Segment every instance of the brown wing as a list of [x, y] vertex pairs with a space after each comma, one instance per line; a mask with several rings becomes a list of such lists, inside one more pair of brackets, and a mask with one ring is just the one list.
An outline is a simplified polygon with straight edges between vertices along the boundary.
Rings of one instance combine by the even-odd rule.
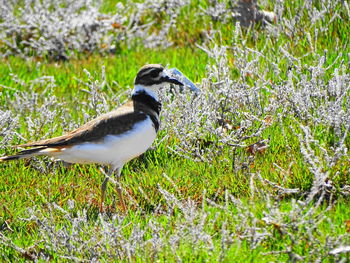
[[123, 107], [109, 113], [103, 115], [87, 123], [77, 129], [66, 134], [61, 136], [49, 139], [37, 141], [25, 144], [20, 145], [18, 146], [25, 147], [31, 147], [44, 146], [48, 147], [59, 146], [65, 146], [77, 144], [85, 142], [98, 141], [102, 140], [105, 136], [111, 134], [116, 135], [124, 133], [132, 129], [134, 125], [138, 122], [146, 119], [147, 115], [142, 112], [134, 112], [133, 107]]

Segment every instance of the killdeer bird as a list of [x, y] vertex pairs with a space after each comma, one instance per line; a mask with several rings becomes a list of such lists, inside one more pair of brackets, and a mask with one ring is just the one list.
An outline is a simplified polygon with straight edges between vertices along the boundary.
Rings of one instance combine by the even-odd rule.
[[[145, 152], [152, 144], [156, 137], [157, 132], [159, 128], [159, 116], [161, 109], [161, 104], [158, 98], [158, 90], [168, 84], [184, 85], [179, 80], [173, 77], [173, 74], [162, 66], [157, 64], [150, 64], [142, 67], [137, 74], [134, 84], [134, 89], [130, 101], [115, 110], [90, 121], [75, 130], [61, 136], [20, 145], [18, 147], [30, 147], [30, 148], [19, 152], [15, 155], [0, 157], [0, 162], [20, 159], [43, 155], [50, 156], [68, 163], [90, 164], [96, 163], [110, 166], [108, 172], [101, 186], [101, 203], [100, 210], [103, 211], [103, 205], [107, 184], [110, 177], [115, 173], [118, 181], [123, 165], [129, 161]], [[118, 185], [117, 190], [121, 204], [124, 210], [126, 209], [122, 196], [121, 189]]]

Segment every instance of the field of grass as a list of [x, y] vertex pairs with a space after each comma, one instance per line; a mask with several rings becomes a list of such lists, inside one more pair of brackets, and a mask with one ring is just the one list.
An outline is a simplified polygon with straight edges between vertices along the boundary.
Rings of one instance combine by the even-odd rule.
[[[30, 2], [26, 0], [0, 7], [0, 51], [2, 55], [0, 66], [0, 156], [16, 153], [14, 145], [62, 134], [101, 114], [117, 107], [129, 98], [135, 75], [140, 67], [148, 63], [158, 63], [179, 69], [202, 90], [200, 96], [177, 90], [163, 93], [162, 126], [155, 143], [146, 153], [125, 165], [120, 182], [128, 209], [125, 213], [118, 204], [116, 188], [111, 182], [108, 187], [105, 213], [99, 213], [100, 186], [104, 177], [103, 168], [96, 165], [73, 165], [68, 167], [44, 157], [0, 164], [0, 262], [40, 261], [67, 262], [77, 261], [124, 262], [350, 262], [350, 134], [350, 3], [346, 1], [258, 1], [261, 9], [273, 11], [276, 17], [272, 24], [257, 23], [248, 28], [240, 26], [232, 16], [232, 9], [236, 1], [146, 1], [140, 4], [124, 0], [124, 8], [108, 0], [102, 1], [98, 9], [87, 15], [99, 25], [89, 33], [93, 36], [79, 41], [77, 27], [68, 34], [54, 35], [70, 27], [63, 24], [71, 21], [54, 10], [65, 10], [67, 17], [74, 17], [67, 0]], [[52, 17], [39, 31], [42, 21], [28, 22], [20, 9], [26, 4], [34, 15], [45, 9]], [[91, 9], [92, 2], [76, 1], [82, 5], [75, 15]], [[61, 37], [68, 42], [51, 41]], [[55, 43], [66, 43], [56, 50]], [[103, 20], [112, 30], [103, 28]], [[48, 28], [53, 25], [58, 28], [51, 32]]]

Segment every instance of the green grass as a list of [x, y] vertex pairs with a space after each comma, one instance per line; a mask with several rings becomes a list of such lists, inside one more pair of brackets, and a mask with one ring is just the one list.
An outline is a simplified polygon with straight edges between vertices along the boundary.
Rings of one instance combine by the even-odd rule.
[[[284, 134], [274, 115], [274, 123], [262, 133], [262, 138], [270, 138], [269, 147], [264, 153], [258, 153], [246, 169], [235, 171], [232, 147], [226, 146], [221, 154], [215, 157], [212, 162], [197, 162], [183, 158], [171, 152], [167, 147], [176, 145], [178, 139], [170, 136], [157, 147], [125, 165], [120, 182], [127, 192], [126, 201], [129, 209], [124, 215], [125, 234], [131, 234], [133, 224], [145, 225], [151, 218], [169, 231], [177, 231], [170, 225], [183, 221], [183, 213], [177, 208], [171, 217], [154, 216], [153, 212], [158, 205], [166, 207], [167, 202], [159, 191], [159, 186], [183, 201], [191, 199], [212, 218], [219, 216], [215, 223], [207, 225], [207, 231], [214, 236], [214, 249], [210, 251], [185, 240], [180, 245], [176, 256], [169, 246], [156, 252], [150, 247], [139, 251], [138, 256], [123, 261], [142, 262], [177, 262], [177, 257], [187, 262], [282, 262], [291, 260], [286, 253], [268, 254], [274, 250], [284, 250], [293, 245], [293, 252], [305, 256], [304, 261], [313, 261], [306, 238], [293, 244], [289, 236], [279, 232], [279, 225], [264, 225], [262, 218], [267, 205], [263, 197], [257, 195], [253, 197], [249, 188], [251, 174], [256, 174], [289, 188], [298, 188], [306, 194], [312, 185], [313, 177], [301, 154], [298, 139], [289, 128], [294, 118], [284, 119], [283, 124], [288, 133]], [[142, 65], [149, 63], [160, 63], [178, 68], [196, 83], [206, 77], [206, 65], [212, 61], [204, 52], [195, 47], [194, 43], [202, 44], [200, 37], [208, 18], [196, 16], [189, 7], [183, 10], [179, 25], [179, 30], [171, 35], [175, 45], [165, 50], [147, 49], [141, 46], [123, 47], [115, 55], [79, 54], [77, 58], [64, 62], [54, 62], [43, 59], [22, 59], [18, 57], [8, 57], [0, 62], [0, 84], [11, 88], [0, 88], [0, 110], [13, 110], [7, 98], [13, 99], [15, 90], [25, 91], [25, 87], [12, 80], [11, 73], [28, 82], [42, 76], [53, 76], [56, 84], [52, 91], [57, 100], [67, 108], [64, 112], [67, 120], [71, 119], [81, 124], [84, 118], [79, 110], [83, 108], [82, 103], [88, 100], [78, 79], [87, 80], [83, 68], [99, 79], [103, 65], [107, 74], [107, 84], [112, 90], [104, 89], [108, 96], [123, 91], [132, 86], [134, 76]], [[69, 200], [75, 200], [74, 214], [86, 208], [92, 222], [97, 219], [100, 196], [100, 186], [103, 176], [96, 165], [74, 165], [68, 168], [62, 167], [57, 168], [47, 167], [44, 172], [37, 169], [38, 160], [1, 163], [0, 169], [1, 178], [0, 191], [0, 216], [1, 234], [11, 239], [19, 247], [30, 247], [39, 241], [38, 224], [24, 220], [30, 207], [38, 207], [45, 217], [52, 216], [46, 204], [54, 202], [67, 210]], [[281, 83], [287, 79], [289, 65], [279, 48], [284, 47], [294, 56], [302, 56], [301, 62], [312, 65], [317, 55], [323, 55], [324, 49], [328, 50], [326, 64], [331, 65], [339, 53], [341, 57], [324, 75], [328, 80], [341, 63], [348, 64], [350, 22], [337, 20], [329, 26], [329, 31], [319, 33], [315, 47], [310, 47], [304, 33], [297, 30], [294, 36], [281, 35], [275, 38], [268, 37], [266, 31], [259, 28], [253, 33], [243, 29], [243, 36], [236, 40], [234, 35], [235, 25], [215, 22], [210, 26], [221, 32], [221, 36], [213, 40], [219, 45], [231, 45], [246, 46], [264, 52], [265, 59], [259, 61], [260, 67], [250, 76], [241, 76], [236, 68], [236, 59], [228, 50], [228, 62], [236, 79], [245, 78], [245, 83], [252, 86], [261, 80], [259, 76], [264, 74], [272, 83]], [[261, 219], [256, 225], [269, 229], [273, 234], [263, 244], [253, 248], [246, 239], [242, 241], [238, 238], [240, 230], [234, 228], [240, 224], [220, 209], [207, 205], [202, 206], [204, 196], [224, 206], [226, 191], [243, 202], [256, 218]], [[326, 214], [329, 219], [320, 224], [317, 235], [324, 243], [328, 234], [343, 235], [350, 231], [347, 223], [350, 219], [349, 200], [338, 193], [335, 204]], [[27, 129], [26, 112], [21, 113], [17, 130], [26, 140], [36, 140], [48, 132], [55, 137], [65, 131], [58, 118], [52, 121], [57, 128], [50, 131], [50, 125], [44, 125], [35, 135], [35, 139]], [[330, 176], [338, 188], [350, 184], [348, 158], [343, 158], [330, 171]], [[25, 261], [27, 257], [0, 242], [0, 256], [1, 260]], [[225, 221], [234, 235], [232, 243], [225, 252], [220, 243], [220, 231]], [[112, 215], [121, 213], [118, 205], [114, 205], [116, 191], [109, 183], [106, 202], [107, 212]], [[329, 148], [334, 140], [334, 133], [325, 127], [314, 127], [320, 140]], [[304, 200], [304, 194], [282, 197], [278, 200], [281, 211], [291, 211], [293, 198]], [[237, 149], [234, 155], [242, 160], [248, 159], [249, 155], [246, 149]], [[63, 216], [56, 213], [57, 228], [70, 223]], [[107, 1], [101, 10], [113, 10], [114, 1]], [[52, 261], [62, 261], [54, 251], [48, 251]], [[276, 63], [280, 70], [280, 74], [274, 74], [270, 61]], [[10, 148], [1, 148], [1, 155], [16, 152]], [[334, 49], [334, 39], [338, 39], [342, 52]], [[300, 22], [307, 29], [309, 21], [303, 16]], [[320, 213], [328, 207], [326, 203], [316, 208]], [[289, 173], [285, 175], [273, 165], [275, 163]], [[261, 185], [256, 185], [273, 194], [275, 190]], [[229, 211], [233, 214], [238, 210], [232, 203]], [[324, 263], [336, 260], [331, 256], [324, 258]], [[289, 7], [293, 13], [298, 5], [294, 2]], [[42, 87], [36, 85], [33, 90], [40, 94]], [[12, 144], [24, 142], [15, 136]], [[38, 244], [39, 249], [48, 250], [43, 244]], [[165, 134], [161, 132], [158, 138], [163, 138]], [[39, 105], [45, 98], [38, 98]], [[314, 37], [314, 29], [308, 32]], [[105, 257], [102, 261], [114, 261]], [[251, 138], [251, 143], [257, 142]], [[200, 2], [202, 6], [208, 4]], [[51, 163], [44, 159], [46, 164]]]

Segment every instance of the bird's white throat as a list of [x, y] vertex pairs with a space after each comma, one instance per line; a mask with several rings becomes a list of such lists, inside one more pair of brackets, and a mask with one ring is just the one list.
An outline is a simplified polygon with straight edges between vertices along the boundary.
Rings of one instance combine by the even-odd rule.
[[135, 85], [132, 95], [136, 95], [136, 94], [144, 92], [148, 95], [152, 97], [157, 101], [159, 101], [158, 95], [158, 91], [163, 85], [164, 87], [164, 83], [162, 84], [156, 84], [149, 86], [139, 85]]

